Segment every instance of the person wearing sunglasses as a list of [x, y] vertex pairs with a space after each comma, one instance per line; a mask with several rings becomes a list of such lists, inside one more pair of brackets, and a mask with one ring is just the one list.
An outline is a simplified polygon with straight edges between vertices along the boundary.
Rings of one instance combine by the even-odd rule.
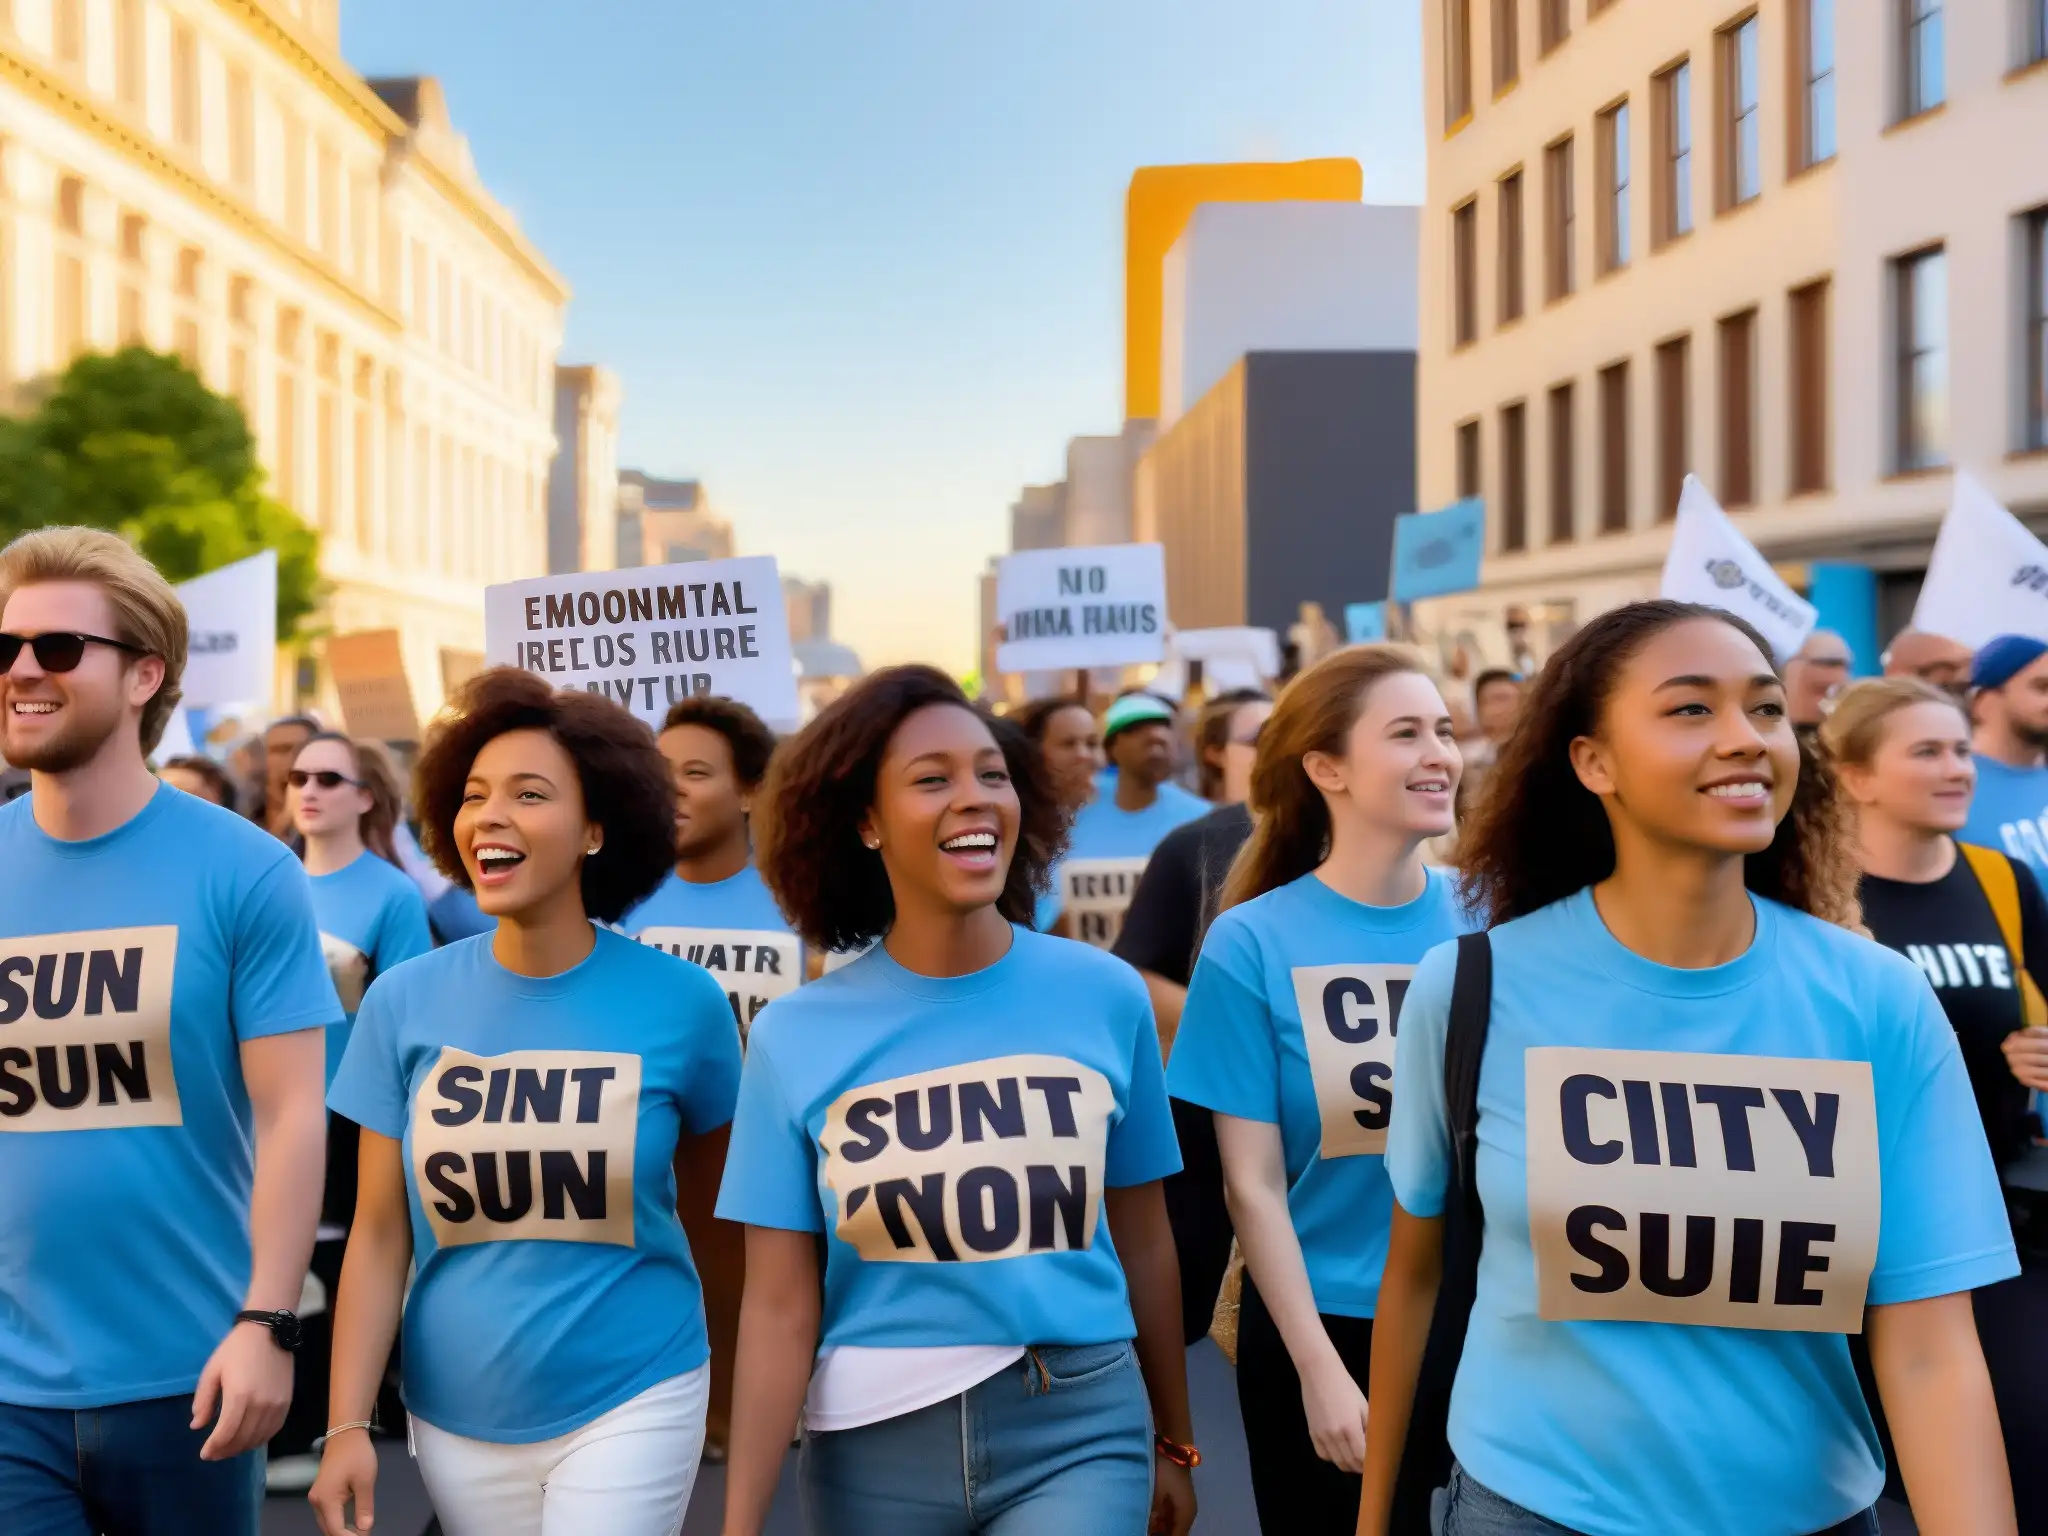
[[28, 532], [0, 551], [0, 753], [32, 774], [31, 794], [0, 808], [0, 1110], [10, 1131], [0, 1143], [0, 1507], [9, 1536], [257, 1536], [264, 1488], [262, 1447], [281, 1425], [291, 1393], [298, 1306], [313, 1244], [323, 1157], [322, 1031], [343, 1017], [320, 952], [306, 875], [284, 847], [230, 812], [159, 782], [146, 764], [178, 702], [189, 638], [177, 594], [131, 546], [109, 532], [59, 527]]

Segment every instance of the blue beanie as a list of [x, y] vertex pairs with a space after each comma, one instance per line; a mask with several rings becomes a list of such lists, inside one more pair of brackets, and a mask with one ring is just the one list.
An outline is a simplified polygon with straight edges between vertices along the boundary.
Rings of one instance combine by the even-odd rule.
[[1972, 662], [1971, 686], [1978, 689], [2000, 689], [2017, 674], [2048, 653], [2048, 642], [2031, 636], [2005, 634], [1994, 638], [1976, 652]]

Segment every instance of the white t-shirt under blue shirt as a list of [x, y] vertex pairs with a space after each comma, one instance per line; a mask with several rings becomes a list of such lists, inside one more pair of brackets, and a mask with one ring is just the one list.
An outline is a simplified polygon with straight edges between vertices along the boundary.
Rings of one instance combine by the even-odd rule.
[[[1900, 954], [1761, 898], [1750, 949], [1726, 966], [1684, 971], [1651, 963], [1613, 939], [1585, 890], [1494, 931], [1493, 1016], [1479, 1083], [1477, 1182], [1487, 1218], [1478, 1291], [1450, 1408], [1450, 1445], [1474, 1479], [1535, 1513], [1591, 1536], [1796, 1536], [1830, 1527], [1874, 1503], [1884, 1482], [1880, 1451], [1843, 1335], [1861, 1328], [1864, 1309], [1963, 1292], [2018, 1273], [2007, 1215], [1955, 1037], [1923, 977]], [[1418, 1217], [1442, 1215], [1450, 1167], [1441, 1070], [1456, 951], [1447, 945], [1424, 959], [1405, 1005], [1387, 1164], [1397, 1200]]]
[[767, 1005], [800, 985], [803, 979], [803, 948], [753, 864], [726, 879], [702, 883], [685, 881], [671, 870], [656, 891], [621, 919], [618, 928], [628, 936], [709, 970], [721, 982], [743, 1034]]
[[1180, 1167], [1149, 1001], [1137, 974], [1116, 960], [1079, 945], [1015, 928], [1011, 949], [991, 967], [962, 977], [930, 978], [903, 969], [883, 946], [770, 1006], [752, 1032], [717, 1215], [753, 1226], [827, 1234], [821, 1348], [921, 1349], [1114, 1342], [1135, 1336], [1124, 1275], [1104, 1220], [1102, 1191], [1160, 1180]]
[[408, 1410], [447, 1432], [498, 1443], [532, 1443], [565, 1434], [709, 1358], [700, 1287], [676, 1209], [673, 1156], [679, 1136], [708, 1132], [731, 1119], [741, 1053], [724, 995], [708, 974], [600, 927], [592, 954], [562, 975], [531, 979], [503, 968], [487, 935], [454, 943], [377, 979], [366, 996], [328, 1102], [340, 1115], [402, 1144], [418, 1274], [404, 1314], [403, 1387]]
[[339, 870], [309, 878], [322, 951], [349, 1022], [327, 1030], [327, 1080], [330, 1086], [345, 1050], [352, 1021], [370, 982], [400, 963], [432, 950], [425, 900], [414, 882], [401, 869], [367, 850]]
[[1383, 1158], [1393, 1101], [1395, 1045], [1405, 994], [1422, 955], [1467, 927], [1448, 877], [1431, 869], [1422, 895], [1398, 908], [1371, 907], [1342, 896], [1313, 873], [1221, 914], [1208, 931], [1194, 974], [1167, 1071], [1170, 1095], [1236, 1118], [1278, 1125], [1283, 1143], [1290, 1211], [1319, 1313], [1351, 1317], [1373, 1317], [1387, 1248], [1393, 1202]]
[[282, 843], [235, 814], [164, 784], [132, 820], [100, 838], [67, 843], [47, 836], [34, 822], [29, 795], [0, 808], [0, 1404], [74, 1410], [188, 1394], [243, 1303], [252, 1263], [248, 1221], [254, 1169], [254, 1120], [238, 1054], [244, 1041], [339, 1024], [343, 1013], [325, 970], [303, 869]]
[[1066, 855], [1053, 872], [1053, 890], [1039, 901], [1034, 925], [1046, 932], [1064, 911], [1073, 913], [1073, 937], [1105, 950], [1113, 947], [1138, 882], [1154, 850], [1169, 832], [1212, 811], [1215, 807], [1171, 783], [1160, 785], [1153, 803], [1142, 811], [1126, 811], [1116, 804], [1116, 783], [1113, 777], [1099, 787], [1096, 797], [1076, 814]]
[[1977, 782], [1968, 820], [1958, 836], [1959, 840], [2005, 852], [2009, 857], [2029, 864], [2037, 874], [2048, 877], [2048, 767], [2016, 768], [1986, 755], [1976, 756]]

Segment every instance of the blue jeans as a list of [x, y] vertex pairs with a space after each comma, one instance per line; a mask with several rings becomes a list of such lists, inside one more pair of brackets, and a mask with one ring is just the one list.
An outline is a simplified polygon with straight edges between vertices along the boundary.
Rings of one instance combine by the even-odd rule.
[[1045, 1346], [960, 1396], [902, 1416], [848, 1430], [805, 1434], [799, 1469], [806, 1530], [817, 1536], [1143, 1536], [1150, 1516], [1154, 1452], [1148, 1399], [1132, 1345], [1124, 1341], [1086, 1346]]
[[204, 1462], [198, 1456], [211, 1428], [190, 1429], [191, 1399], [189, 1395], [77, 1411], [0, 1405], [0, 1526], [11, 1536], [257, 1536], [264, 1493], [264, 1452], [259, 1449], [227, 1462]]
[[[1434, 1536], [1576, 1536], [1570, 1529], [1525, 1509], [1480, 1484], [1454, 1463], [1449, 1487], [1437, 1491], [1432, 1502], [1431, 1520]], [[1879, 1522], [1874, 1508], [1853, 1516], [1816, 1536], [1879, 1536]]]

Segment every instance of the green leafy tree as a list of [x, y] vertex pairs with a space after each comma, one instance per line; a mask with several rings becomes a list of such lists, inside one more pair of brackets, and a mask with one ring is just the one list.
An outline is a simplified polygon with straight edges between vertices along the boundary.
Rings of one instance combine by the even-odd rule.
[[32, 527], [67, 521], [107, 529], [129, 538], [172, 582], [181, 582], [271, 548], [279, 553], [278, 634], [287, 640], [314, 610], [321, 595], [318, 536], [281, 503], [266, 493], [255, 442], [237, 401], [214, 393], [179, 358], [132, 346], [112, 355], [84, 355], [50, 385], [27, 415], [0, 419], [0, 540]]

